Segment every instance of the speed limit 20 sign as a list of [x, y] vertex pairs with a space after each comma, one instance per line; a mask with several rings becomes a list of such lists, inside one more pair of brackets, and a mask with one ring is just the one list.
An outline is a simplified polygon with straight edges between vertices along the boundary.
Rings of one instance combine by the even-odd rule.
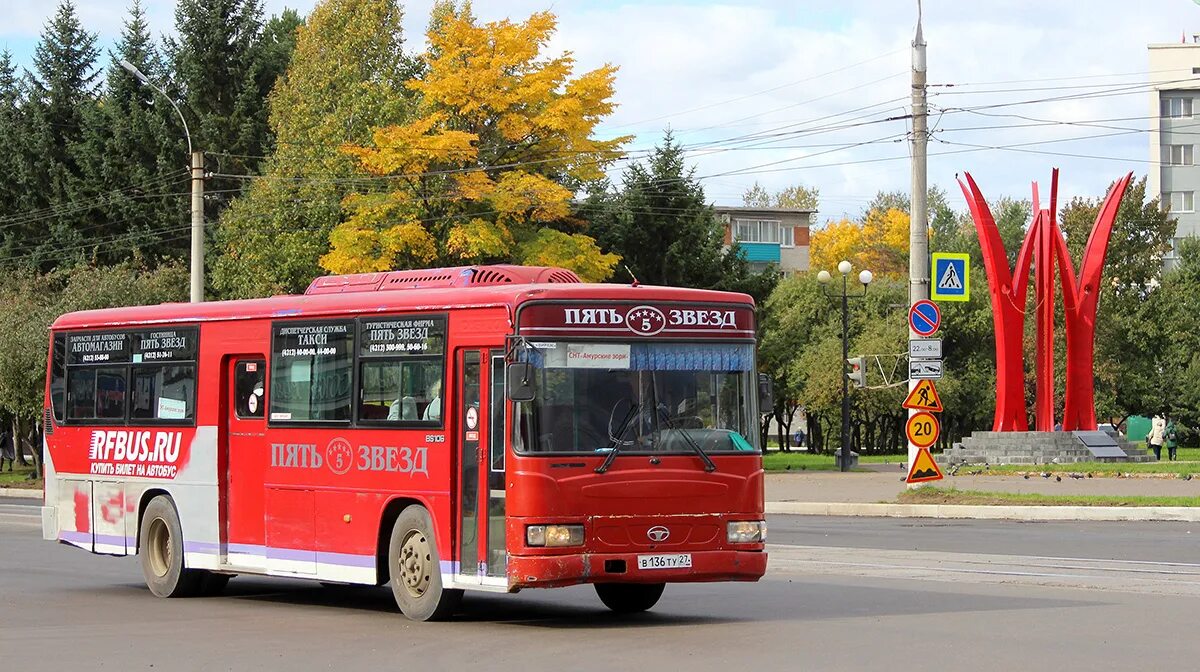
[[936, 442], [940, 432], [940, 426], [936, 417], [931, 413], [923, 411], [912, 415], [906, 425], [906, 433], [909, 442], [920, 448], [928, 448]]

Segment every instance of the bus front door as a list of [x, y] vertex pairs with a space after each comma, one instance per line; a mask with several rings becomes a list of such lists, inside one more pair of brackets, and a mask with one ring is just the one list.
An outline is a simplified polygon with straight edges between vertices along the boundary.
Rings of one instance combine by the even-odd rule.
[[503, 351], [459, 350], [457, 357], [460, 393], [456, 418], [456, 436], [459, 440], [459, 511], [457, 543], [459, 565], [456, 581], [463, 584], [506, 589], [504, 526], [503, 396]]

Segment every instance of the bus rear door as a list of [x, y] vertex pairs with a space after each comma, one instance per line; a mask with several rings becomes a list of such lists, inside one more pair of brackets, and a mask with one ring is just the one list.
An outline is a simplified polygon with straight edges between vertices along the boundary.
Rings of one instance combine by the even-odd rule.
[[225, 388], [229, 397], [226, 407], [226, 437], [221, 478], [221, 562], [238, 567], [263, 569], [265, 565], [264, 504], [263, 478], [267, 467], [270, 447], [266, 436], [265, 357], [258, 355], [229, 358]]

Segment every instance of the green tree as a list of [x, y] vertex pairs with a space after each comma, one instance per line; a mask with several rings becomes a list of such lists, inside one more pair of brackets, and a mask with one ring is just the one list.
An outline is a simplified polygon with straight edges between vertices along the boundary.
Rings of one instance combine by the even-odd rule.
[[762, 274], [753, 273], [736, 243], [725, 245], [725, 229], [706, 200], [703, 188], [695, 176], [695, 169], [686, 165], [683, 149], [668, 130], [663, 140], [644, 162], [633, 162], [624, 170], [621, 191], [617, 194], [593, 194], [584, 211], [592, 220], [591, 232], [611, 251], [621, 256], [624, 264], [641, 283], [742, 291], [763, 301], [779, 279], [773, 268]]
[[5, 229], [6, 266], [18, 261], [32, 267], [49, 268], [59, 261], [64, 253], [79, 249], [87, 234], [88, 221], [72, 205], [79, 196], [79, 158], [88, 108], [95, 105], [96, 58], [95, 35], [84, 30], [71, 0], [64, 0], [47, 24], [35, 51], [33, 73], [27, 73], [23, 87], [20, 132], [21, 141], [17, 149], [20, 198], [20, 211], [38, 214], [19, 218]]
[[26, 271], [10, 275], [7, 282], [0, 284], [0, 332], [6, 335], [0, 342], [0, 414], [14, 417], [18, 436], [25, 436], [27, 427], [41, 415], [47, 367], [48, 328], [59, 315], [73, 311], [133, 305], [142, 305], [184, 300], [186, 294], [188, 270], [180, 264], [150, 268], [136, 260], [108, 267], [78, 266], [41, 274]]
[[88, 208], [89, 238], [102, 242], [91, 250], [91, 258], [102, 263], [114, 263], [138, 253], [151, 257], [184, 255], [188, 249], [188, 157], [181, 141], [182, 129], [172, 107], [120, 66], [118, 60], [128, 61], [153, 80], [160, 80], [164, 65], [151, 36], [141, 3], [134, 1], [108, 67], [102, 104], [88, 107], [80, 156], [80, 178], [76, 192], [80, 202], [94, 204]]
[[393, 0], [328, 0], [316, 6], [298, 33], [294, 57], [269, 99], [270, 126], [275, 136], [276, 150], [264, 166], [263, 176], [223, 214], [217, 236], [220, 255], [215, 263], [213, 283], [219, 294], [228, 297], [247, 297], [300, 291], [322, 271], [317, 262], [328, 250], [328, 235], [343, 217], [341, 201], [359, 186], [352, 178], [360, 175], [354, 158], [340, 151], [341, 145], [368, 143], [373, 128], [404, 122], [412, 112], [414, 95], [402, 84], [416, 72], [417, 63], [403, 51], [401, 6]]
[[796, 185], [782, 189], [772, 194], [763, 187], [757, 181], [743, 193], [743, 204], [748, 207], [798, 209], [815, 211], [819, 209], [819, 188]]

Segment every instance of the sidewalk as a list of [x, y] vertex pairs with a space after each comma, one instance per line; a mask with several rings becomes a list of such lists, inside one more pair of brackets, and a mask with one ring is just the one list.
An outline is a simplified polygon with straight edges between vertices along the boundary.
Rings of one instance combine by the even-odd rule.
[[[765, 480], [766, 513], [780, 514], [1003, 519], [1034, 521], [1055, 520], [1154, 520], [1200, 522], [1200, 507], [1010, 506], [917, 505], [894, 503], [897, 496], [906, 489], [900, 466], [869, 472], [810, 472], [768, 473]], [[1051, 478], [1011, 476], [974, 476], [958, 475], [935, 482], [940, 487], [974, 490], [1060, 495], [1163, 496], [1200, 496], [1200, 478], [1187, 481], [1171, 478], [1094, 478], [1074, 479], [1064, 476], [1061, 481]]]

